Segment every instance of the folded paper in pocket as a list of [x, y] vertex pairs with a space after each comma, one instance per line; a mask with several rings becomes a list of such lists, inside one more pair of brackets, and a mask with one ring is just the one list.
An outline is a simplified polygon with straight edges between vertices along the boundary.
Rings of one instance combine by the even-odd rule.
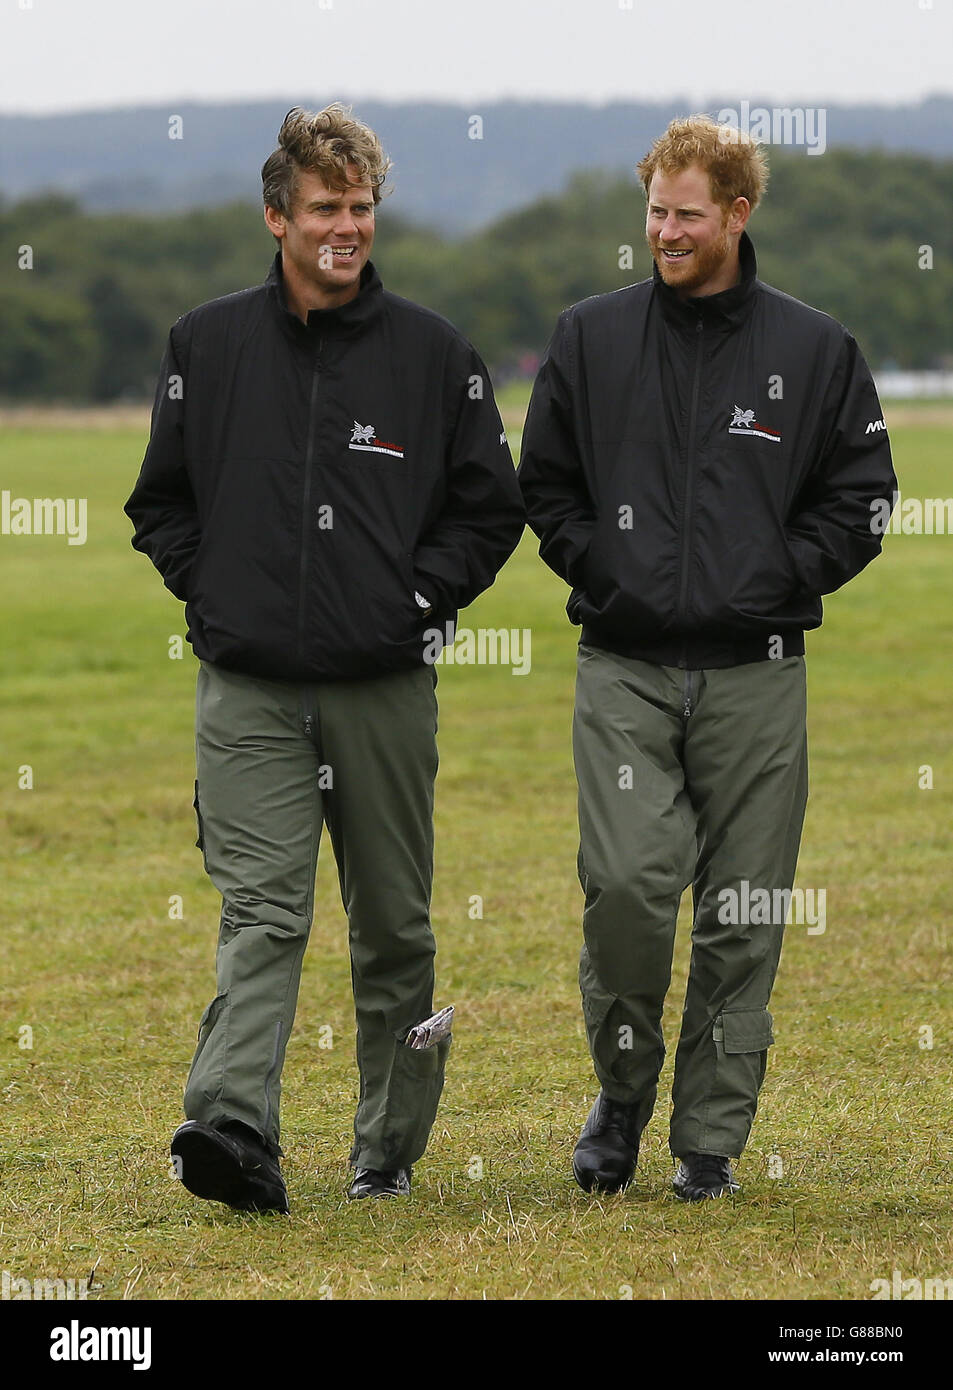
[[432, 1047], [450, 1034], [454, 1012], [454, 1006], [447, 1006], [409, 1030], [405, 1040], [406, 1045], [416, 1050]]

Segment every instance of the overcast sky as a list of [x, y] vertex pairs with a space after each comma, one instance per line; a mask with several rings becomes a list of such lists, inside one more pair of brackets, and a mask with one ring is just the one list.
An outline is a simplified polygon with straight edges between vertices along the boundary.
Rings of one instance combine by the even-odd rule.
[[829, 101], [898, 103], [953, 90], [953, 0], [770, 0], [410, 0], [0, 0], [0, 111], [35, 113], [169, 102], [295, 96], [476, 101], [498, 97], [643, 100], [683, 96], [698, 108], [723, 95], [805, 104]]

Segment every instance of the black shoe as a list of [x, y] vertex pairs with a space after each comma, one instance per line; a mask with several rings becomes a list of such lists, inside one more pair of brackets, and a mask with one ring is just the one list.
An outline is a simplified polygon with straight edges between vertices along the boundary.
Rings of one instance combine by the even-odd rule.
[[639, 1105], [613, 1101], [600, 1092], [591, 1110], [575, 1148], [573, 1158], [573, 1173], [578, 1184], [586, 1191], [609, 1193], [624, 1189], [632, 1180], [637, 1163], [640, 1135], [638, 1124]]
[[740, 1184], [735, 1181], [729, 1159], [723, 1156], [704, 1153], [689, 1153], [682, 1158], [673, 1180], [673, 1185], [678, 1196], [684, 1201], [698, 1201], [734, 1193], [740, 1190]]
[[269, 1152], [256, 1132], [238, 1122], [228, 1122], [219, 1129], [197, 1121], [187, 1121], [176, 1130], [171, 1141], [171, 1152], [179, 1177], [187, 1189], [198, 1197], [222, 1202], [240, 1211], [277, 1211], [288, 1215], [289, 1209], [287, 1191], [276, 1156]]
[[357, 1199], [369, 1197], [396, 1196], [407, 1196], [411, 1192], [411, 1168], [386, 1171], [365, 1168], [358, 1168], [347, 1194], [350, 1199]]

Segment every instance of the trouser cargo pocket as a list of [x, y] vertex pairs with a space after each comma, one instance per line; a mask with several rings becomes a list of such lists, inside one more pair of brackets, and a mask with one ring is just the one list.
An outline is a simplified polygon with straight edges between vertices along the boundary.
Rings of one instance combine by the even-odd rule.
[[711, 1096], [710, 1113], [717, 1113], [721, 1107], [727, 1116], [738, 1109], [750, 1110], [752, 1120], [758, 1095], [766, 1070], [768, 1048], [774, 1041], [771, 1016], [766, 1009], [725, 1011], [716, 1018], [712, 1031], [716, 1052], [715, 1079]]
[[[396, 1042], [380, 1139], [380, 1160], [382, 1168], [391, 1169], [410, 1166], [423, 1155], [434, 1123], [445, 1077], [445, 1069], [452, 1039], [447, 1037], [428, 1049], [412, 1049], [400, 1040]], [[369, 1161], [366, 1166], [377, 1166]]]
[[722, 1043], [725, 1054], [732, 1055], [764, 1052], [774, 1041], [772, 1026], [773, 1020], [767, 1009], [726, 1010], [718, 1016], [713, 1027], [713, 1040]]
[[729, 1157], [738, 1157], [746, 1144], [757, 1107], [758, 1096], [766, 1071], [768, 1047], [774, 1042], [771, 1016], [766, 1008], [723, 1011], [714, 1021], [712, 1032], [715, 1054], [712, 1083], [703, 1109], [704, 1126], [699, 1148], [704, 1151], [721, 1153]]
[[758, 1094], [766, 1072], [768, 1050], [774, 1041], [771, 1016], [766, 1007], [723, 1010], [696, 1034], [690, 1048], [684, 1046], [684, 1032], [676, 1062], [673, 1096], [674, 1108], [670, 1133], [671, 1150], [679, 1158], [690, 1152], [709, 1152], [737, 1158], [745, 1147], [757, 1108]]

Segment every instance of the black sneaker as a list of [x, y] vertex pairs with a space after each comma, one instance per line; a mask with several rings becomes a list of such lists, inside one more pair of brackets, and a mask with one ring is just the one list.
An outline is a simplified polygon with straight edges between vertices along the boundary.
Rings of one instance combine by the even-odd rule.
[[600, 1091], [583, 1128], [573, 1154], [573, 1173], [578, 1184], [586, 1191], [609, 1193], [622, 1190], [632, 1181], [637, 1162], [640, 1137], [638, 1123], [639, 1104], [625, 1104], [611, 1100]]
[[734, 1178], [730, 1161], [727, 1157], [705, 1153], [689, 1153], [682, 1158], [673, 1180], [673, 1185], [678, 1196], [684, 1201], [696, 1201], [733, 1194], [741, 1188]]
[[350, 1199], [359, 1199], [369, 1197], [396, 1196], [407, 1196], [411, 1192], [411, 1168], [387, 1171], [364, 1168], [358, 1168], [347, 1194]]
[[277, 1211], [286, 1215], [289, 1211], [287, 1190], [280, 1171], [278, 1158], [269, 1151], [255, 1131], [239, 1122], [227, 1122], [219, 1129], [191, 1119], [178, 1127], [171, 1140], [171, 1153], [180, 1179], [189, 1191], [200, 1198], [220, 1201], [240, 1211]]

